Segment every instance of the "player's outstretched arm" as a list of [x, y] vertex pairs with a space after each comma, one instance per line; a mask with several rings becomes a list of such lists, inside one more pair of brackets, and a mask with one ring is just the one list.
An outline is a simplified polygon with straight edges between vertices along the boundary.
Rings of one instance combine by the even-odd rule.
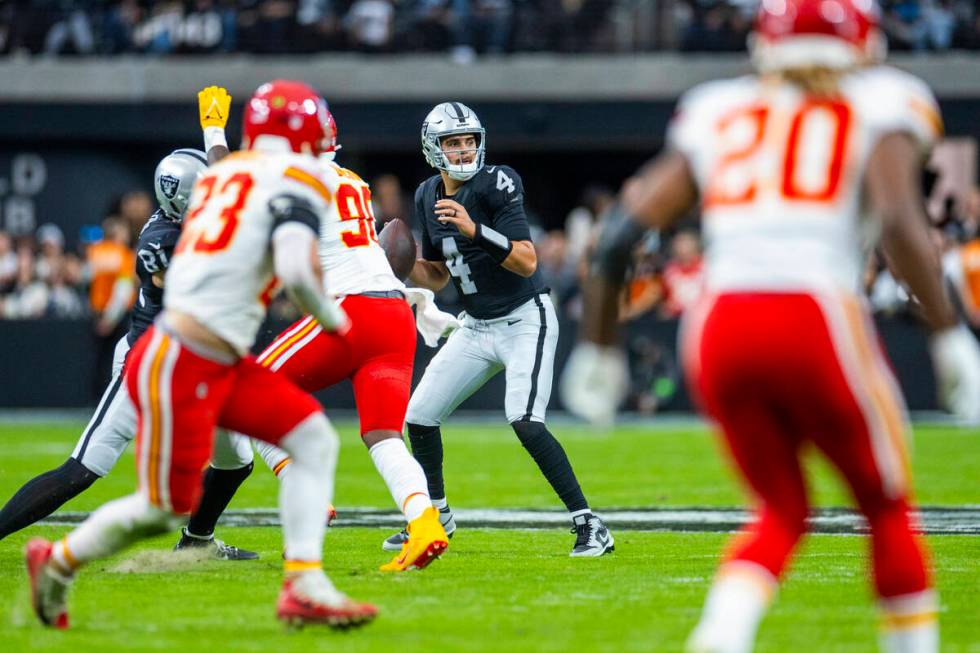
[[617, 325], [621, 291], [633, 249], [648, 229], [666, 227], [687, 213], [697, 201], [697, 190], [686, 160], [680, 153], [672, 152], [659, 158], [626, 183], [617, 203], [603, 218], [601, 235], [593, 256], [589, 277], [583, 288], [584, 305], [579, 340], [566, 365], [560, 388], [563, 403], [572, 412], [596, 424], [610, 425], [628, 388], [628, 370], [624, 355], [617, 345]]
[[202, 89], [198, 94], [200, 123], [204, 134], [205, 148], [208, 158], [208, 163], [212, 164], [226, 157], [230, 153], [225, 135], [225, 129], [230, 111], [231, 98], [226, 89], [218, 86], [212, 86]]
[[922, 307], [926, 322], [934, 332], [955, 326], [957, 321], [955, 311], [944, 289], [940, 259], [929, 237], [919, 177], [921, 166], [921, 153], [911, 138], [903, 133], [893, 133], [881, 140], [871, 155], [866, 180], [868, 195], [873, 213], [882, 223], [882, 247], [890, 266], [907, 284]]
[[332, 331], [346, 331], [349, 327], [349, 320], [346, 314], [335, 301], [325, 296], [318, 250], [318, 235], [319, 219], [308, 202], [296, 196], [282, 195], [270, 200], [270, 210], [274, 219], [272, 239], [274, 271], [294, 303], [303, 311], [311, 315], [326, 329]]
[[939, 256], [929, 236], [920, 183], [921, 153], [911, 137], [903, 133], [893, 133], [882, 139], [872, 153], [866, 178], [866, 186], [873, 213], [882, 221], [882, 246], [890, 266], [907, 285], [921, 306], [925, 319], [933, 334], [930, 344], [942, 397], [947, 407], [961, 418], [980, 423], [980, 348], [965, 325], [960, 324], [943, 282]]
[[616, 345], [616, 328], [619, 306], [619, 297], [633, 249], [648, 229], [663, 229], [682, 217], [694, 207], [698, 197], [696, 185], [685, 157], [677, 152], [669, 152], [654, 161], [625, 183], [618, 202], [603, 218], [602, 227], [596, 249], [593, 255], [589, 278], [584, 289], [585, 308], [581, 328], [582, 339], [604, 346]]

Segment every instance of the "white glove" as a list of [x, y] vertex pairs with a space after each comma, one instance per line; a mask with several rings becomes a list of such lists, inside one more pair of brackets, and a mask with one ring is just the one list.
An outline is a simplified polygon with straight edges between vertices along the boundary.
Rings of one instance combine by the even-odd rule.
[[975, 337], [963, 324], [934, 334], [931, 339], [930, 346], [939, 387], [940, 397], [946, 407], [959, 418], [971, 423], [980, 423], [980, 348]]
[[621, 350], [615, 347], [603, 347], [590, 342], [580, 342], [574, 349], [565, 366], [560, 387], [562, 400], [566, 408], [574, 414], [596, 425], [611, 426], [614, 420], [617, 409], [627, 393], [629, 381], [627, 362]]

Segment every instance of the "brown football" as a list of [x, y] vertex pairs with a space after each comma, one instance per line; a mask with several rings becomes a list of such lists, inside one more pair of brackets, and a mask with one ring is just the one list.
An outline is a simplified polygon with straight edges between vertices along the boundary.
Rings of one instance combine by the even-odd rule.
[[384, 250], [388, 261], [396, 277], [403, 281], [407, 278], [413, 267], [417, 256], [416, 244], [411, 231], [407, 224], [400, 219], [395, 218], [385, 223], [383, 228], [379, 235], [379, 243]]

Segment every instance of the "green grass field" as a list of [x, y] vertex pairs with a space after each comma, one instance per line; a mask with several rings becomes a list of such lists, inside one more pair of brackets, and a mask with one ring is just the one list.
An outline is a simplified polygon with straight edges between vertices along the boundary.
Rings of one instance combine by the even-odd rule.
[[[378, 622], [360, 631], [339, 634], [318, 628], [286, 633], [272, 617], [280, 579], [280, 534], [278, 529], [218, 527], [222, 538], [263, 554], [258, 563], [180, 562], [167, 553], [175, 538], [165, 535], [82, 571], [71, 598], [73, 629], [67, 633], [45, 632], [32, 618], [21, 557], [21, 547], [30, 535], [59, 536], [66, 526], [35, 526], [0, 543], [0, 650], [86, 652], [151, 650], [268, 651], [571, 651], [678, 651], [694, 623], [726, 534], [616, 531], [617, 552], [598, 560], [571, 560], [567, 556], [573, 537], [564, 530], [496, 530], [467, 528], [464, 522], [444, 558], [425, 571], [390, 577], [376, 570], [389, 557], [380, 550], [380, 540], [391, 531], [377, 528], [333, 528], [328, 535], [324, 567], [342, 590], [383, 608]], [[654, 429], [625, 427], [597, 436], [584, 427], [556, 427], [594, 508], [741, 505], [742, 496], [712, 437], [703, 429]], [[875, 620], [863, 557], [867, 543], [860, 537], [820, 535], [808, 538], [759, 636], [758, 651], [875, 651]], [[444, 430], [449, 501], [456, 507], [560, 507], [548, 487], [507, 426], [450, 426]], [[952, 428], [918, 428], [914, 456], [918, 501], [925, 506], [980, 505], [980, 433]], [[943, 651], [980, 653], [980, 574], [978, 538], [969, 536], [931, 536], [942, 606]], [[82, 424], [52, 426], [0, 425], [0, 501], [4, 501], [31, 475], [60, 464], [71, 450]], [[391, 508], [391, 500], [349, 424], [340, 426], [344, 444], [339, 468], [336, 501], [342, 519], [345, 505]], [[64, 508], [87, 511], [134, 488], [132, 457], [126, 456], [113, 474]], [[231, 508], [275, 507], [277, 482], [259, 462]], [[812, 465], [813, 499], [821, 507], [848, 504], [831, 473], [819, 465]]]

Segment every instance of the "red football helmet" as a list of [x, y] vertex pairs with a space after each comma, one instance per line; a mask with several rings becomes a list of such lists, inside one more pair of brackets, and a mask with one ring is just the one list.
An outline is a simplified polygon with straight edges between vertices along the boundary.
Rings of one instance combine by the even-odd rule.
[[879, 10], [875, 0], [762, 0], [749, 46], [755, 68], [763, 72], [809, 67], [848, 68], [867, 62], [881, 61], [885, 54], [885, 41], [879, 30]]
[[338, 147], [336, 141], [336, 124], [324, 99], [306, 83], [284, 80], [275, 80], [259, 87], [248, 102], [245, 110], [242, 142], [245, 149], [252, 149], [260, 142], [278, 142], [284, 150], [287, 144], [292, 151], [317, 156], [335, 151]]

